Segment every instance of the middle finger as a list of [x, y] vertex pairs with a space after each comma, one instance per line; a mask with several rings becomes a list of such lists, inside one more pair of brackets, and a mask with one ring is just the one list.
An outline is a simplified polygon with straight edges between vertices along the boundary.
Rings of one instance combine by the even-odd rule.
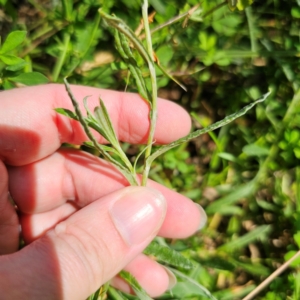
[[[24, 234], [27, 232], [27, 241], [35, 239], [45, 231], [51, 228], [61, 220], [66, 218], [78, 209], [102, 197], [128, 185], [128, 183], [118, 171], [108, 163], [96, 157], [84, 152], [70, 149], [64, 149], [44, 159], [30, 165], [19, 167], [13, 167], [9, 169], [10, 179], [10, 191], [14, 200], [21, 212], [21, 221]], [[161, 185], [149, 180], [148, 185], [157, 189], [164, 194], [168, 204], [168, 208], [165, 220], [159, 232], [159, 235], [171, 238], [184, 238], [192, 234], [206, 222], [205, 213], [189, 199]]]

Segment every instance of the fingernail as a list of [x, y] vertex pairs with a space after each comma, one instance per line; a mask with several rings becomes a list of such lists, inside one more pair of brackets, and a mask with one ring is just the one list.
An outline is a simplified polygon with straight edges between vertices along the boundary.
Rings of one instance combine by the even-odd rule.
[[162, 266], [165, 270], [169, 278], [169, 281], [168, 290], [171, 290], [177, 283], [177, 279], [173, 272], [168, 268], [166, 266]]
[[123, 239], [129, 246], [139, 244], [144, 241], [149, 237], [153, 238], [163, 222], [166, 210], [166, 202], [164, 196], [159, 192], [153, 189], [144, 187], [127, 187], [123, 192], [120, 198], [115, 201], [110, 209], [110, 214], [116, 227]]
[[207, 220], [207, 216], [205, 211], [204, 210], [199, 204], [195, 203], [195, 204], [197, 207], [200, 213], [200, 222], [198, 226], [198, 230], [201, 230], [206, 224]]

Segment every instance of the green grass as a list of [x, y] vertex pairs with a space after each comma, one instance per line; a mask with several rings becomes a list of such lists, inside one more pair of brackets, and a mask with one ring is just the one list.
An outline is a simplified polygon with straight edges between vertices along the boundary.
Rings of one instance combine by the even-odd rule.
[[[194, 129], [211, 124], [240, 109], [272, 88], [272, 94], [268, 99], [241, 118], [209, 135], [204, 135], [197, 139], [172, 150], [154, 162], [150, 174], [151, 178], [188, 196], [205, 208], [209, 218], [207, 227], [189, 239], [166, 241], [171, 248], [177, 250], [197, 263], [197, 267], [185, 272], [186, 277], [178, 279], [178, 286], [170, 293], [165, 294], [161, 299], [207, 299], [198, 285], [204, 286], [218, 299], [241, 299], [266, 278], [299, 249], [300, 211], [300, 173], [299, 160], [300, 156], [299, 71], [299, 44], [300, 6], [297, 1], [256, 1], [244, 11], [232, 11], [225, 5], [202, 20], [200, 12], [188, 20], [187, 27], [182, 27], [183, 19], [154, 33], [152, 37], [153, 47], [162, 66], [187, 88], [187, 93], [158, 70], [158, 94], [178, 102], [194, 115]], [[15, 56], [23, 59], [26, 64], [8, 68], [4, 61], [0, 63], [1, 89], [9, 89], [23, 83], [22, 73], [41, 72], [44, 77], [34, 74], [29, 84], [45, 82], [45, 76], [52, 82], [61, 82], [65, 76], [70, 76], [69, 82], [119, 90], [124, 90], [127, 85], [126, 66], [121, 62], [113, 44], [113, 36], [103, 23], [97, 11], [100, 6], [108, 13], [114, 13], [121, 18], [134, 30], [138, 27], [141, 17], [139, 1], [100, 1], [85, 0], [48, 2], [46, 9], [42, 0], [31, 0], [22, 5], [24, 10], [8, 1], [1, 0], [2, 8], [6, 18], [0, 23], [2, 42], [10, 32], [17, 30], [26, 31], [27, 35], [23, 42], [13, 49]], [[295, 264], [275, 279], [254, 299], [299, 299], [299, 265]], [[151, 29], [192, 8], [198, 1], [168, 1], [152, 0], [150, 12], [155, 9], [156, 13]], [[200, 7], [204, 14], [223, 1], [204, 0]], [[109, 299], [121, 299], [120, 293], [108, 288]], [[143, 76], [148, 74], [147, 68], [142, 68]], [[127, 90], [136, 91], [130, 83]]]

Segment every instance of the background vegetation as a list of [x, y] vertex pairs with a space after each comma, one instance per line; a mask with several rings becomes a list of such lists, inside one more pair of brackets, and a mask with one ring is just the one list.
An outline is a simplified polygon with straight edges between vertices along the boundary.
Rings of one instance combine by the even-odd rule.
[[[208, 14], [223, 1], [217, 0], [202, 0], [200, 7], [189, 20], [184, 19], [153, 33], [153, 46], [161, 65], [187, 87], [187, 92], [161, 74], [158, 81], [160, 96], [180, 103], [193, 115], [195, 128], [208, 125], [239, 109], [271, 89], [271, 96], [245, 116], [213, 133], [202, 136], [195, 141], [172, 150], [156, 161], [150, 174], [153, 179], [186, 195], [205, 208], [209, 217], [207, 227], [190, 239], [162, 241], [197, 262], [197, 267], [186, 273], [188, 280], [180, 280], [175, 288], [160, 299], [207, 299], [193, 281], [205, 286], [217, 299], [241, 299], [296, 252], [300, 245], [300, 105], [299, 76], [300, 30], [300, 1], [276, 0], [256, 1], [244, 11], [231, 11], [226, 4]], [[126, 86], [127, 71], [125, 66], [120, 60], [113, 44], [113, 37], [100, 18], [97, 8], [102, 7], [106, 12], [115, 14], [127, 22], [134, 31], [138, 28], [141, 20], [140, 1], [112, 0], [26, 0], [0, 0], [0, 31], [3, 42], [11, 31], [27, 31], [12, 48], [0, 50], [0, 79], [1, 89], [8, 89], [24, 84], [35, 84], [49, 82], [62, 82], [63, 77], [70, 76], [69, 81], [74, 83], [118, 90], [124, 90]], [[299, 265], [296, 260], [286, 272], [277, 277], [254, 299], [300, 299], [300, 278]], [[188, 11], [199, 2], [195, 0], [151, 0], [150, 13], [156, 11], [151, 27], [155, 28], [176, 16]], [[119, 299], [120, 295], [111, 290], [107, 296], [111, 299]], [[128, 154], [134, 157], [137, 149], [128, 146]], [[128, 90], [135, 91], [134, 86], [129, 84]]]

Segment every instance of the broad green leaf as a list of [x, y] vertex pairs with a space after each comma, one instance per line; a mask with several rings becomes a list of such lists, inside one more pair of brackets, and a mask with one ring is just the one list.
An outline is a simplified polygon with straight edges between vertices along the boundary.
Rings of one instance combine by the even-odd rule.
[[269, 153], [269, 149], [255, 144], [251, 144], [244, 146], [242, 150], [246, 155], [251, 156], [259, 156], [257, 157], [263, 156], [267, 156]]
[[300, 16], [300, 8], [298, 7], [293, 7], [291, 10], [291, 14], [293, 18], [298, 18], [299, 20]]
[[[284, 259], [287, 261], [293, 257], [293, 256], [297, 254], [298, 251], [297, 251], [292, 250], [288, 252], [284, 255]], [[300, 257], [296, 258], [290, 265], [290, 266], [295, 267], [299, 267], [300, 263]]]
[[[238, 14], [230, 14], [224, 18], [218, 19], [212, 23], [212, 25], [215, 30], [219, 35], [224, 36], [224, 35], [229, 37], [232, 36], [236, 35], [236, 30], [243, 21], [242, 16]], [[225, 52], [224, 55], [224, 56], [228, 58], [228, 57]], [[218, 49], [219, 52], [222, 49]]]
[[166, 246], [161, 245], [155, 242], [152, 242], [144, 251], [145, 254], [153, 256], [160, 262], [176, 267], [178, 267], [186, 269], [191, 269], [193, 266], [193, 262], [188, 259], [178, 252]]
[[27, 63], [24, 59], [21, 63], [12, 65], [10, 66], [5, 67], [5, 70], [11, 71], [15, 72], [13, 71], [18, 71], [22, 69], [27, 65], [28, 65], [28, 61]]
[[2, 87], [6, 90], [8, 90], [16, 87], [15, 86], [11, 81], [10, 81], [6, 78], [5, 78], [2, 83]]
[[75, 32], [76, 40], [76, 44], [74, 45], [74, 49], [79, 56], [83, 57], [91, 47], [92, 45], [96, 43], [97, 39], [97, 35], [99, 31], [100, 14], [96, 14], [95, 18], [92, 23], [85, 24], [78, 28], [77, 27]]
[[300, 233], [299, 230], [296, 234], [295, 233], [293, 237], [298, 247], [300, 248]]
[[3, 54], [8, 52], [14, 49], [21, 44], [24, 40], [26, 36], [27, 32], [25, 31], [12, 31], [7, 37], [0, 50], [0, 53]]
[[134, 291], [137, 296], [139, 299], [148, 300], [152, 300], [152, 298], [148, 296], [148, 295], [143, 289], [134, 277], [129, 273], [125, 271], [121, 271], [119, 275], [120, 275], [120, 277], [126, 281]]
[[33, 85], [44, 84], [49, 82], [48, 78], [43, 75], [43, 74], [36, 72], [30, 72], [28, 73], [23, 73], [15, 77], [10, 77], [9, 80], [15, 82], [20, 83], [26, 85]]
[[171, 60], [174, 54], [173, 48], [169, 45], [164, 44], [156, 51], [156, 55], [158, 58], [160, 63], [164, 65], [167, 65]]
[[24, 60], [23, 59], [13, 55], [5, 54], [0, 54], [0, 60], [6, 64], [7, 65], [17, 65], [24, 62]]

